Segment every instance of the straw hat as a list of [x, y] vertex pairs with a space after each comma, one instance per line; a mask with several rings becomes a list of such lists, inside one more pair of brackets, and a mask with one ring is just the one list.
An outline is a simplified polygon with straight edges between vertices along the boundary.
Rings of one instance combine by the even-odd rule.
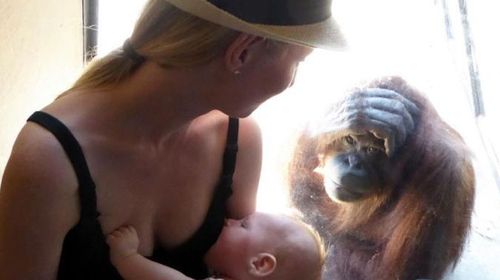
[[179, 9], [203, 19], [232, 29], [260, 36], [290, 43], [325, 49], [340, 49], [346, 46], [338, 25], [331, 15], [331, 0], [165, 0]]

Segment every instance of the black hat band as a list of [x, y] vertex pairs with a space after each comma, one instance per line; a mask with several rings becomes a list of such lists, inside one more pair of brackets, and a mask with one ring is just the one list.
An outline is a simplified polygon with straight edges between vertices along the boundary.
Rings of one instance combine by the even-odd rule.
[[297, 25], [314, 24], [325, 20], [331, 16], [331, 0], [207, 0], [211, 3], [221, 9], [241, 19], [251, 23], [269, 25], [282, 25], [280, 26]]

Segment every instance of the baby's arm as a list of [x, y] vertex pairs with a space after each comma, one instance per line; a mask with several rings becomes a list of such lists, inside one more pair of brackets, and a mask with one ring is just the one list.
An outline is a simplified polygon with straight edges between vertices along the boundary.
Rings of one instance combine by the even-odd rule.
[[141, 255], [137, 252], [139, 244], [138, 236], [135, 230], [132, 226], [124, 226], [116, 230], [107, 236], [107, 242], [110, 247], [110, 255], [111, 261], [123, 278], [127, 280], [193, 280], [178, 271], [163, 265], [149, 260]]

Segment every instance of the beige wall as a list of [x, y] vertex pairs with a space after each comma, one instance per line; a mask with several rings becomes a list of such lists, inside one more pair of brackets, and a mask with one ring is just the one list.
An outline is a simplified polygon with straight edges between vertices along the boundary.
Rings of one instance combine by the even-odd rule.
[[43, 107], [62, 91], [72, 83], [82, 66], [82, 9], [81, 0], [0, 0], [0, 176], [2, 175], [14, 141], [17, 134], [31, 112]]

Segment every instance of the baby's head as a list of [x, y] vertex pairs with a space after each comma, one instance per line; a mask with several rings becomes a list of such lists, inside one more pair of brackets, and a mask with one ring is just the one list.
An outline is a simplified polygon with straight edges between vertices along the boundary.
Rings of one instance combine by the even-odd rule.
[[228, 219], [216, 243], [210, 249], [205, 258], [206, 265], [225, 276], [240, 280], [253, 279], [261, 279], [265, 280], [278, 279], [316, 280], [320, 278], [324, 260], [325, 252], [318, 234], [305, 224], [296, 219], [283, 215], [277, 215], [261, 213], [255, 213], [241, 220], [234, 220]]

